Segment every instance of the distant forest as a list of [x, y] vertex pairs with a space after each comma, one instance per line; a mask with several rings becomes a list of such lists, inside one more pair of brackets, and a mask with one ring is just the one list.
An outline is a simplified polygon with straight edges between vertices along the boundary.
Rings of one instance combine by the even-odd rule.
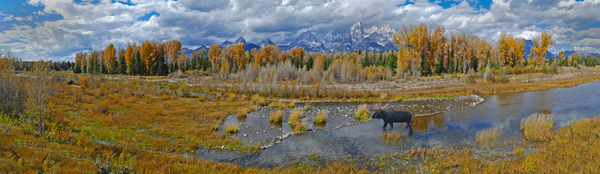
[[[146, 41], [139, 46], [135, 43], [129, 43], [126, 48], [115, 48], [113, 44], [100, 51], [92, 50], [76, 54], [76, 63], [72, 70], [76, 73], [147, 75], [153, 75], [163, 76], [179, 70], [183, 71], [200, 70], [215, 74], [227, 74], [245, 71], [260, 71], [261, 67], [272, 66], [279, 67], [288, 64], [292, 65], [296, 71], [318, 69], [325, 71], [331, 66], [337, 69], [330, 78], [340, 79], [344, 76], [358, 77], [359, 81], [370, 76], [380, 79], [387, 79], [394, 74], [398, 77], [438, 75], [444, 73], [458, 73], [481, 72], [487, 69], [497, 70], [506, 67], [515, 73], [543, 71], [551, 66], [595, 66], [600, 63], [598, 57], [586, 57], [575, 54], [566, 58], [561, 50], [557, 59], [546, 59], [547, 50], [553, 44], [552, 37], [549, 33], [543, 32], [538, 38], [534, 39], [529, 58], [524, 59], [524, 52], [525, 39], [512, 37], [503, 31], [496, 44], [470, 33], [447, 33], [443, 25], [431, 26], [422, 24], [407, 26], [399, 29], [393, 36], [393, 42], [399, 49], [398, 51], [370, 52], [359, 50], [347, 52], [314, 52], [306, 53], [303, 47], [298, 47], [282, 52], [277, 45], [269, 45], [260, 49], [244, 50], [245, 45], [241, 43], [222, 48], [216, 44], [211, 46], [209, 50], [193, 51], [188, 58], [180, 42], [176, 40], [168, 41]], [[282, 73], [290, 70], [282, 69]]]

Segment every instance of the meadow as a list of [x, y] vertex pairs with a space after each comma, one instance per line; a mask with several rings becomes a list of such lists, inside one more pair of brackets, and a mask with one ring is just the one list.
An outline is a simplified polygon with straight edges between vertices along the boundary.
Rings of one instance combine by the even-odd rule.
[[[247, 146], [231, 136], [238, 128], [218, 126], [229, 115], [235, 114], [239, 117], [244, 117], [258, 106], [267, 106], [279, 108], [294, 108], [290, 121], [296, 132], [305, 131], [303, 123], [299, 121], [304, 110], [310, 109], [310, 104], [304, 108], [296, 107], [292, 100], [354, 100], [365, 101], [408, 100], [425, 97], [451, 98], [455, 96], [470, 94], [516, 92], [573, 86], [600, 79], [597, 67], [561, 68], [555, 76], [536, 73], [513, 75], [507, 83], [485, 81], [482, 73], [474, 76], [475, 82], [469, 82], [466, 74], [453, 77], [436, 76], [402, 80], [397, 83], [414, 83], [444, 81], [446, 77], [460, 82], [450, 85], [432, 85], [420, 88], [411, 88], [395, 90], [368, 89], [356, 90], [339, 85], [327, 88], [293, 86], [287, 87], [289, 81], [284, 81], [272, 88], [270, 93], [243, 91], [247, 86], [233, 83], [233, 79], [215, 79], [206, 81], [204, 86], [198, 86], [199, 79], [216, 77], [199, 77], [193, 78], [90, 75], [50, 71], [42, 65], [34, 65], [33, 71], [20, 73], [36, 76], [44, 75], [50, 78], [34, 78], [14, 76], [15, 72], [6, 66], [2, 70], [3, 87], [23, 96], [3, 95], [3, 112], [0, 117], [0, 173], [29, 173], [42, 171], [46, 173], [217, 173], [370, 173], [374, 172], [389, 173], [401, 172], [432, 173], [458, 172], [463, 173], [569, 173], [573, 172], [598, 173], [598, 164], [600, 132], [600, 118], [587, 119], [573, 122], [569, 127], [536, 129], [535, 124], [546, 125], [552, 118], [534, 116], [521, 122], [523, 132], [528, 139], [523, 142], [514, 142], [514, 150], [506, 158], [502, 155], [489, 159], [476, 158], [473, 149], [448, 147], [419, 148], [378, 156], [376, 161], [365, 161], [352, 157], [348, 159], [315, 163], [310, 161], [319, 160], [317, 155], [274, 168], [239, 167], [235, 164], [215, 162], [193, 158], [199, 147], [215, 150], [225, 150], [240, 153], [260, 153], [261, 146]], [[380, 134], [382, 140], [391, 143], [402, 143], [404, 136], [392, 133]], [[480, 133], [482, 142], [494, 139], [493, 131]], [[282, 113], [274, 112], [270, 115], [273, 122], [281, 122]], [[216, 96], [214, 98], [192, 95], [194, 91]], [[306, 95], [293, 96], [286, 93], [296, 93], [303, 89]], [[365, 107], [359, 115], [369, 120]], [[501, 145], [481, 143], [488, 148]], [[533, 145], [537, 150], [525, 153]], [[327, 113], [323, 111], [325, 118], [318, 122], [326, 122]], [[222, 129], [227, 129], [227, 133], [217, 133]], [[217, 87], [229, 83], [228, 87]], [[42, 84], [37, 86], [25, 84]]]

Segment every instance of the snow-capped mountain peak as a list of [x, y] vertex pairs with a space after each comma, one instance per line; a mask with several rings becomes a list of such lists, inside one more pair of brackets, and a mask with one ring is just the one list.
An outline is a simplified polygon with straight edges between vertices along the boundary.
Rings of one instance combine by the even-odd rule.
[[240, 37], [234, 42], [232, 43], [234, 44], [238, 44], [242, 43], [243, 44], [247, 44], [246, 40], [242, 37]]
[[262, 41], [258, 46], [261, 46], [259, 47], [263, 48], [269, 45], [274, 45], [274, 44], [268, 37], [267, 39]]

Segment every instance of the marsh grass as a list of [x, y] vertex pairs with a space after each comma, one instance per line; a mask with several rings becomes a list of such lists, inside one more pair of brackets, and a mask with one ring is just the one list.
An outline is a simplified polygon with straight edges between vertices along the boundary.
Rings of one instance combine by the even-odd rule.
[[310, 102], [307, 102], [304, 107], [305, 107], [306, 112], [307, 111], [310, 110]]
[[295, 126], [293, 126], [294, 133], [295, 132], [302, 132], [306, 131], [306, 123], [298, 122], [298, 124], [297, 122]]
[[261, 97], [257, 94], [256, 94], [252, 96], [252, 103], [259, 106], [266, 106], [267, 104], [267, 103], [266, 99], [265, 99]]
[[318, 124], [322, 124], [327, 122], [327, 114], [330, 113], [326, 110], [323, 110], [319, 111], [313, 120], [314, 123]]
[[367, 121], [371, 119], [367, 110], [368, 105], [366, 104], [364, 104], [359, 106], [357, 112], [355, 114], [355, 118], [359, 120], [360, 121]]
[[281, 109], [285, 109], [289, 107], [295, 107], [295, 103], [293, 102], [288, 103], [280, 101], [275, 101], [277, 102], [271, 102], [269, 105], [269, 107]]
[[215, 131], [218, 130], [219, 130], [219, 126], [217, 124], [213, 124], [212, 126], [211, 124], [211, 130]]
[[288, 108], [293, 107], [294, 107], [297, 105], [293, 102], [289, 102], [287, 105]]
[[479, 131], [476, 135], [476, 142], [480, 144], [483, 144], [488, 143], [496, 139], [500, 136], [500, 132], [498, 128], [494, 127], [495, 128], [491, 128]]
[[544, 141], [550, 139], [552, 136], [552, 129], [554, 121], [552, 114], [545, 114], [535, 113], [522, 119], [520, 128], [523, 133], [525, 138], [532, 141]]
[[226, 132], [229, 133], [237, 133], [238, 131], [238, 127], [237, 125], [235, 126], [226, 126]]
[[254, 108], [253, 106], [249, 107], [246, 107], [242, 108], [237, 111], [237, 117], [240, 118], [245, 118], [247, 115], [247, 113], [251, 112], [255, 109]]
[[283, 111], [281, 110], [275, 110], [270, 113], [270, 116], [269, 121], [274, 123], [278, 123], [282, 122], [283, 115]]
[[300, 125], [301, 120], [303, 111], [302, 108], [298, 107], [295, 107], [291, 112], [290, 119], [289, 117], [289, 122], [291, 127], [296, 127], [296, 125]]
[[402, 142], [402, 138], [405, 138], [406, 136], [406, 135], [398, 133], [399, 132], [382, 132], [380, 135], [381, 140], [386, 143], [398, 143]]

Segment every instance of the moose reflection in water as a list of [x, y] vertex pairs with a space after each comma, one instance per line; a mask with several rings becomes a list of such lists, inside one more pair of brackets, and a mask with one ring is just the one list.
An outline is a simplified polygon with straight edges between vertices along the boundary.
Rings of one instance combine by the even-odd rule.
[[405, 126], [410, 128], [410, 132], [412, 132], [412, 116], [413, 116], [410, 112], [406, 111], [398, 111], [387, 109], [386, 111], [385, 109], [389, 104], [389, 103], [383, 107], [379, 109], [376, 109], [378, 105], [374, 105], [374, 107], [370, 110], [375, 113], [372, 116], [373, 119], [381, 119], [385, 122], [384, 123], [383, 129], [385, 130], [386, 126], [389, 124], [393, 130], [393, 123], [402, 123], [402, 122], [407, 123], [407, 126]]

